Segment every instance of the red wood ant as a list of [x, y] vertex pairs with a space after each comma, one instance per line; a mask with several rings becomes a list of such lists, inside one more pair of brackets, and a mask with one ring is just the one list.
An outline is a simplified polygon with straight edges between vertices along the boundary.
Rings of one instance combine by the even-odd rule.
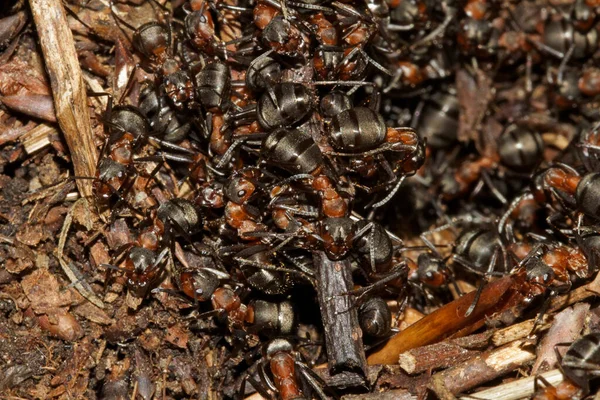
[[306, 382], [319, 398], [323, 400], [328, 398], [322, 388], [325, 384], [322, 379], [302, 362], [300, 354], [294, 350], [293, 346], [289, 340], [280, 338], [271, 341], [263, 347], [263, 359], [258, 363], [257, 368], [258, 374], [261, 382], [257, 382], [252, 378], [248, 376], [244, 382], [241, 391], [245, 388], [246, 381], [250, 382], [254, 388], [266, 398], [271, 398], [275, 396], [284, 400], [302, 399], [307, 398], [302, 389], [302, 382]]

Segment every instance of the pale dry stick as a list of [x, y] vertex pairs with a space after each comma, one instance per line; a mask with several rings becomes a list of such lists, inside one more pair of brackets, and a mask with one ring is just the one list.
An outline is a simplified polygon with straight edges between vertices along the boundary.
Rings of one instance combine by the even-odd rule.
[[[534, 394], [535, 388], [535, 377], [532, 376], [497, 386], [493, 388], [474, 393], [470, 395], [460, 397], [460, 400], [516, 400], [530, 397]], [[556, 386], [564, 380], [564, 376], [560, 370], [555, 369], [540, 375], [542, 377], [549, 383], [554, 386]]]
[[488, 347], [493, 331], [486, 332], [455, 339], [449, 340], [426, 346], [419, 347], [400, 354], [398, 364], [406, 372], [411, 375], [424, 372], [447, 368], [472, 358], [478, 355]]
[[343, 396], [341, 400], [417, 400], [419, 396], [412, 395], [408, 390], [402, 389], [394, 389], [389, 391], [374, 393], [368, 393], [364, 394], [352, 395], [353, 394]]
[[45, 123], [42, 123], [37, 126], [26, 133], [21, 137], [19, 139], [25, 150], [28, 155], [30, 155], [50, 145], [52, 141], [52, 136], [58, 135], [58, 132], [56, 128], [52, 126]]
[[535, 352], [527, 349], [528, 339], [515, 341], [497, 349], [485, 352], [478, 356], [454, 367], [445, 370], [433, 375], [429, 387], [437, 394], [440, 399], [454, 399], [454, 395], [470, 390], [484, 383], [503, 376], [532, 361], [536, 358]]
[[[87, 101], [86, 92], [72, 34], [69, 28], [62, 0], [29, 0], [30, 5], [43, 54], [51, 85], [57, 119], [62, 130], [69, 148], [74, 167], [75, 174], [79, 176], [94, 176], [97, 157], [97, 150], [94, 144]], [[77, 185], [83, 197], [90, 197], [92, 193], [92, 180], [78, 180]]]
[[525, 338], [531, 335], [533, 329], [535, 326], [538, 333], [546, 330], [550, 327], [553, 317], [545, 315], [542, 320], [538, 322], [536, 327], [536, 318], [524, 321], [496, 331], [493, 334], [491, 338], [491, 342], [496, 348], [514, 341]]
[[[89, 88], [91, 92], [98, 93], [102, 93], [106, 91], [101, 85], [98, 78], [84, 71], [83, 74], [83, 78], [86, 84]], [[108, 96], [97, 96], [89, 98], [95, 106], [101, 110], [106, 110], [108, 105]]]
[[[478, 355], [484, 350], [491, 346], [496, 348], [517, 340], [526, 338], [530, 336], [535, 325], [535, 319], [531, 319], [499, 330], [492, 330], [460, 338], [448, 340], [431, 345], [419, 347], [400, 354], [399, 359], [399, 364], [407, 373], [412, 374], [449, 367]], [[550, 326], [550, 316], [545, 316], [542, 322], [537, 324], [536, 332], [546, 331]]]
[[244, 400], [267, 400], [257, 392], [251, 395], [246, 397]]

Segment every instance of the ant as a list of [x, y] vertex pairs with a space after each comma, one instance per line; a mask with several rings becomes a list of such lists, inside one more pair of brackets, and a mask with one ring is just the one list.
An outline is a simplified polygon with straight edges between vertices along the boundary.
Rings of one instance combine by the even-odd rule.
[[484, 184], [488, 186], [493, 194], [501, 203], [506, 204], [507, 200], [491, 179], [490, 172], [496, 170], [501, 166], [505, 168], [505, 174], [509, 176], [524, 176], [532, 171], [541, 163], [545, 146], [541, 135], [536, 131], [527, 129], [511, 123], [505, 129], [497, 141], [487, 148], [481, 156], [473, 160], [467, 160], [460, 164], [454, 172], [450, 171], [443, 178], [443, 199], [450, 200], [465, 196], [474, 185], [480, 187]]
[[309, 134], [297, 129], [290, 130], [280, 129], [270, 133], [262, 142], [261, 151], [261, 156], [268, 162], [296, 174], [279, 183], [274, 189], [281, 195], [283, 185], [289, 182], [310, 179], [312, 189], [318, 194], [321, 200], [320, 212], [327, 217], [342, 217], [348, 214], [348, 202], [337, 189], [324, 166], [324, 159], [320, 149]]
[[420, 137], [427, 141], [427, 146], [434, 149], [444, 149], [456, 145], [459, 121], [459, 103], [454, 89], [437, 91], [419, 104], [414, 114], [411, 126], [419, 133]]
[[[243, 304], [237, 292], [227, 284], [222, 283], [223, 280], [231, 280], [230, 275], [222, 271], [209, 268], [198, 268], [193, 270], [185, 269], [176, 273], [176, 280], [183, 294], [196, 303], [210, 302], [212, 310], [202, 314], [197, 318], [205, 318], [217, 316], [219, 320], [225, 321], [230, 332], [246, 331], [249, 326], [262, 330], [267, 333], [273, 334], [290, 335], [295, 325], [295, 312], [290, 302], [275, 303], [259, 300], [252, 302], [248, 305]], [[165, 291], [159, 288], [154, 291]]]
[[[150, 289], [160, 283], [165, 276], [165, 268], [163, 264], [168, 248], [165, 248], [158, 254], [153, 250], [138, 246], [134, 244], [125, 245], [124, 251], [120, 251], [121, 254], [125, 254], [124, 267], [122, 268], [112, 264], [100, 264], [100, 266], [112, 270], [124, 272], [128, 289], [135, 297], [142, 298], [146, 297]], [[120, 256], [115, 259], [120, 259]]]
[[305, 382], [316, 394], [320, 399], [324, 400], [328, 398], [322, 388], [326, 383], [305, 364], [302, 360], [299, 352], [295, 351], [291, 342], [287, 339], [281, 338], [270, 340], [263, 348], [263, 356], [262, 360], [258, 361], [257, 369], [260, 379], [259, 383], [249, 376], [244, 380], [240, 392], [245, 392], [245, 385], [247, 381], [265, 398], [273, 398], [277, 396], [283, 400], [301, 399], [306, 398], [302, 388]]
[[[136, 51], [144, 55], [149, 62], [149, 69], [158, 75], [159, 83], [157, 87], [164, 90], [172, 106], [178, 111], [188, 110], [196, 107], [196, 92], [194, 83], [189, 69], [184, 66], [175, 51], [176, 46], [171, 23], [164, 24], [155, 21], [146, 23], [136, 28], [124, 20], [115, 13], [111, 0], [110, 5], [112, 15], [120, 24], [133, 31], [131, 42]], [[164, 6], [157, 3], [160, 8], [164, 10]], [[132, 75], [136, 72], [134, 68]]]
[[[327, 138], [333, 150], [324, 153], [328, 156], [349, 160], [343, 164], [348, 173], [355, 173], [364, 178], [373, 178], [378, 172], [382, 168], [389, 177], [387, 181], [371, 186], [367, 186], [353, 181], [353, 185], [369, 193], [375, 192], [395, 184], [389, 194], [382, 200], [372, 205], [374, 208], [381, 207], [390, 200], [399, 188], [404, 178], [408, 175], [414, 174], [424, 163], [425, 153], [424, 144], [412, 128], [405, 127], [391, 128], [386, 127], [383, 117], [371, 108], [363, 107], [346, 108], [347, 100], [342, 96], [335, 96], [328, 100], [326, 111], [343, 110], [332, 116], [328, 123]], [[391, 153], [387, 158], [383, 153]]]
[[588, 394], [590, 391], [589, 383], [599, 375], [600, 367], [600, 333], [590, 333], [573, 342], [570, 346], [560, 362], [560, 369], [567, 378], [578, 386], [582, 390], [584, 395]]
[[540, 208], [545, 207], [552, 212], [546, 219], [547, 223], [558, 232], [562, 232], [560, 228], [556, 226], [555, 221], [562, 215], [568, 215], [572, 211], [594, 218], [600, 218], [600, 209], [597, 205], [598, 194], [600, 182], [600, 174], [593, 172], [588, 173], [582, 176], [573, 168], [565, 164], [557, 163], [546, 169], [540, 171], [533, 177], [530, 189], [513, 200], [499, 222], [499, 232], [503, 234], [513, 230], [509, 225], [510, 217], [523, 201], [533, 200]]

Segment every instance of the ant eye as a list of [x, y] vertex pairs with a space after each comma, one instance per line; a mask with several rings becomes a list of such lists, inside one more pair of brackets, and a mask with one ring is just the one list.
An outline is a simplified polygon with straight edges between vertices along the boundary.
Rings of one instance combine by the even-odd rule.
[[239, 197], [244, 197], [246, 193], [246, 191], [244, 190], [240, 190], [240, 192], [239, 190], [237, 194], [238, 196]]

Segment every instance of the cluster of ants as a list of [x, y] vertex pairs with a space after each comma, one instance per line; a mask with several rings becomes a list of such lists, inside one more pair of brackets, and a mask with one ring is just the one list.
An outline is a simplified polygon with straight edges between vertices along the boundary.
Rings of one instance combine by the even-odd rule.
[[[485, 283], [498, 276], [511, 275], [525, 307], [541, 303], [591, 279], [597, 271], [600, 239], [596, 225], [600, 215], [600, 125], [596, 125], [600, 70], [595, 65], [599, 45], [596, 1], [491, 1], [367, 0], [363, 1], [189, 0], [173, 11], [152, 0], [162, 20], [137, 26], [122, 13], [123, 4], [110, 4], [110, 13], [129, 38], [147, 78], [133, 101], [112, 101], [100, 119], [106, 136], [92, 184], [98, 209], [111, 209], [109, 224], [124, 217], [137, 233], [135, 239], [114, 255], [114, 262], [100, 266], [125, 276], [129, 294], [140, 299], [165, 294], [185, 300], [203, 312], [197, 318], [214, 318], [231, 346], [242, 350], [256, 336], [263, 349], [263, 357], [242, 375], [264, 398], [327, 398], [325, 382], [309, 368], [318, 360], [306, 360], [297, 333], [299, 300], [288, 296], [295, 286], [319, 287], [315, 253], [349, 265], [356, 288], [338, 295], [351, 298], [366, 344], [377, 344], [394, 334], [391, 303], [427, 312], [464, 293], [460, 283], [472, 283], [477, 294], [466, 315], [474, 311]], [[563, 369], [581, 395], [589, 391], [588, 382], [598, 371], [599, 342], [597, 333], [574, 343], [563, 360]], [[204, 260], [199, 264], [186, 263], [185, 254]], [[161, 284], [167, 278], [174, 284], [167, 289]], [[542, 394], [552, 398], [549, 385]]]

